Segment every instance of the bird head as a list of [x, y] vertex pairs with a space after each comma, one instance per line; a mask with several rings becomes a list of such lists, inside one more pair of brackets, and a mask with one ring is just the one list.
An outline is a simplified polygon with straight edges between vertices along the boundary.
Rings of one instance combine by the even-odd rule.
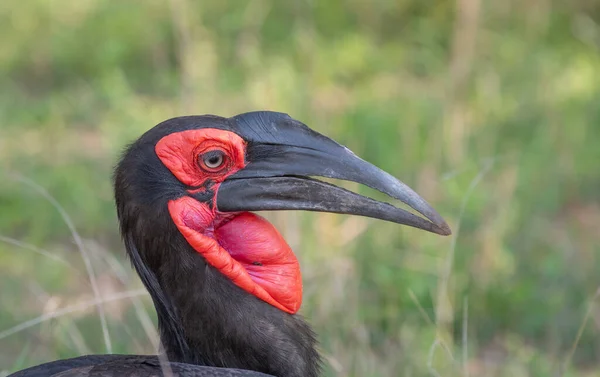
[[[450, 235], [450, 229], [440, 215], [423, 199], [406, 185], [382, 170], [358, 157], [347, 148], [285, 114], [272, 112], [251, 112], [228, 118], [212, 116], [189, 116], [170, 119], [155, 126], [130, 147], [117, 170], [117, 203], [121, 220], [125, 215], [119, 203], [136, 200], [137, 206], [152, 206], [168, 212], [168, 216], [189, 245], [211, 265], [240, 288], [279, 309], [292, 314], [300, 308], [302, 296], [302, 284], [298, 262], [285, 240], [268, 221], [250, 211], [275, 210], [304, 210], [368, 216], [414, 227], [442, 235]], [[423, 216], [417, 215], [387, 203], [377, 201], [311, 177], [323, 177], [352, 181], [371, 187], [405, 203]]]

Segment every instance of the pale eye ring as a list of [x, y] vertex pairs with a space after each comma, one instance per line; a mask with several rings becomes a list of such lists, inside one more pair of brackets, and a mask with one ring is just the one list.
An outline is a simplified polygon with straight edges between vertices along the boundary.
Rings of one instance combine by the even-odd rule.
[[213, 150], [205, 153], [200, 156], [202, 165], [208, 169], [213, 170], [221, 168], [225, 162], [225, 153], [220, 150]]

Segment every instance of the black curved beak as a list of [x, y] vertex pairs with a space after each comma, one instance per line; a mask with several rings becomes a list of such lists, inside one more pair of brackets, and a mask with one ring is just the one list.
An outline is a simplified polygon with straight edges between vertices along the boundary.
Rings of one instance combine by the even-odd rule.
[[[314, 137], [314, 143], [308, 146], [305, 139], [300, 146], [295, 140], [289, 140], [289, 144], [250, 142], [247, 148], [247, 166], [243, 169], [225, 180], [219, 187], [217, 195], [217, 209], [222, 212], [273, 210], [304, 210], [357, 215], [380, 219], [410, 226], [442, 235], [450, 235], [451, 231], [447, 223], [429, 204], [409, 187], [386, 172], [361, 159], [348, 149], [322, 135], [311, 130], [303, 137]], [[372, 199], [333, 185], [309, 177], [316, 176], [353, 181], [368, 186], [403, 202], [424, 216], [424, 218], [389, 204]]]

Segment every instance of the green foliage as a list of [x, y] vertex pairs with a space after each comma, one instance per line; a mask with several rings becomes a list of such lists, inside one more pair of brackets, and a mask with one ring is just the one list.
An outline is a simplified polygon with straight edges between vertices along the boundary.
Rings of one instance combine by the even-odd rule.
[[[472, 375], [499, 376], [553, 376], [565, 366], [564, 376], [600, 376], [600, 309], [592, 304], [600, 273], [600, 8], [593, 2], [511, 1], [315, 1], [311, 2], [150, 0], [145, 2], [97, 0], [76, 1], [9, 1], [0, 4], [0, 270], [0, 373], [59, 358], [106, 351], [94, 305], [5, 337], [2, 332], [35, 316], [94, 299], [87, 275], [71, 233], [59, 211], [27, 179], [33, 180], [57, 200], [84, 238], [103, 296], [141, 287], [122, 253], [112, 201], [110, 172], [123, 147], [160, 120], [185, 113], [212, 113], [226, 116], [257, 109], [283, 111], [347, 145], [358, 154], [402, 179], [431, 202], [451, 222], [454, 238], [443, 238], [369, 219], [310, 213], [269, 214], [301, 259], [305, 284], [303, 313], [314, 325], [327, 358], [326, 376]], [[153, 352], [155, 336], [147, 321], [155, 316], [147, 297], [104, 303], [114, 352]], [[346, 187], [380, 199], [383, 195], [345, 182]]]

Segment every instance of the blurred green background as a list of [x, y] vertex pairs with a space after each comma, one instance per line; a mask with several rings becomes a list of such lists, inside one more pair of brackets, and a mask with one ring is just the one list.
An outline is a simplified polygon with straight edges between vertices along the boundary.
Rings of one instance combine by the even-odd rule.
[[[82, 253], [88, 256], [102, 303], [112, 353], [153, 353], [156, 347], [155, 311], [123, 254], [112, 199], [110, 173], [123, 147], [158, 122], [177, 115], [210, 113], [226, 116], [257, 109], [282, 111], [341, 142], [363, 157], [400, 178], [427, 199], [450, 222], [455, 234], [448, 239], [370, 219], [314, 213], [268, 213], [297, 253], [302, 263], [305, 295], [302, 312], [317, 331], [326, 360], [324, 376], [600, 376], [600, 96], [600, 3], [596, 0], [452, 0], [214, 1], [4, 0], [0, 10], [0, 375], [53, 359], [107, 351], [99, 312]], [[381, 199], [381, 195], [350, 184], [344, 186]]]

